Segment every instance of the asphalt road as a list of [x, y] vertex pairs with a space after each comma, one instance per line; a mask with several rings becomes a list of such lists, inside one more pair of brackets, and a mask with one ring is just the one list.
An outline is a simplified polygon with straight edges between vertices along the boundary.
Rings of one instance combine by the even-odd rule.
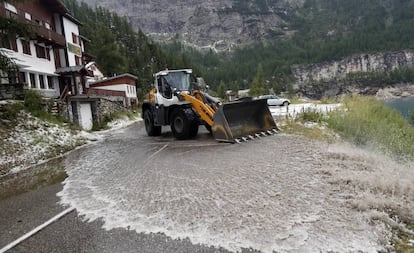
[[[60, 219], [6, 252], [229, 252], [224, 249], [192, 244], [188, 239], [180, 240], [174, 240], [161, 233], [139, 233], [135, 231], [123, 228], [108, 230], [103, 229], [103, 221], [97, 220], [91, 222], [87, 220], [75, 210]], [[0, 201], [0, 249], [8, 245], [14, 241], [68, 208], [69, 207], [61, 204], [57, 193], [62, 191], [63, 183], [57, 183], [52, 185], [46, 186], [21, 194]], [[163, 146], [169, 142], [175, 142], [168, 128], [163, 129], [163, 136], [156, 138], [146, 138], [143, 127], [137, 124], [129, 128], [127, 133], [135, 136], [134, 140], [139, 139], [140, 153], [144, 156], [151, 156], [155, 146]], [[218, 145], [201, 126], [197, 142], [201, 142], [208, 146], [214, 146]], [[95, 149], [94, 145], [74, 151], [68, 159], [75, 157], [89, 149]], [[188, 142], [179, 142], [173, 145], [188, 145]], [[112, 141], [118, 137], [112, 139], [110, 132], [106, 137]], [[246, 249], [242, 252], [256, 252], [250, 249]]]
[[333, 250], [339, 252], [372, 252], [382, 249], [378, 239], [382, 231], [368, 224], [358, 212], [347, 207], [345, 203], [347, 196], [343, 196], [338, 188], [329, 184], [321, 170], [324, 158], [322, 145], [294, 136], [276, 135], [240, 144], [217, 143], [201, 126], [196, 140], [175, 141], [167, 127], [162, 137], [148, 138], [142, 125], [136, 124], [120, 131], [108, 133], [103, 141], [72, 152], [64, 158], [63, 165], [68, 175], [64, 182], [44, 187], [0, 201], [0, 249], [71, 206], [74, 210], [7, 252], [227, 252], [232, 251], [253, 252], [329, 252]]

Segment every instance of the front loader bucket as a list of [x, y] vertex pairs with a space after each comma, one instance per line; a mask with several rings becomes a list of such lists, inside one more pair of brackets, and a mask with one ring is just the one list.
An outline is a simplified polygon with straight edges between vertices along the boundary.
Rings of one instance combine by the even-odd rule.
[[214, 123], [212, 127], [212, 132], [215, 139], [219, 141], [230, 142], [234, 143], [239, 139], [243, 139], [256, 136], [259, 134], [274, 132], [277, 128], [276, 124], [271, 114], [265, 99], [258, 100], [251, 100], [237, 101], [224, 104], [221, 105], [214, 115]]

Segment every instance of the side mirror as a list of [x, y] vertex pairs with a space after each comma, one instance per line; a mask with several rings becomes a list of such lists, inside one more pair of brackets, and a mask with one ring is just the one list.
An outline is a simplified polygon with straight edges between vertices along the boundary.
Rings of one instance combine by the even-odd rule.
[[175, 96], [177, 96], [181, 93], [180, 92], [177, 88], [174, 88], [173, 91], [172, 91]]

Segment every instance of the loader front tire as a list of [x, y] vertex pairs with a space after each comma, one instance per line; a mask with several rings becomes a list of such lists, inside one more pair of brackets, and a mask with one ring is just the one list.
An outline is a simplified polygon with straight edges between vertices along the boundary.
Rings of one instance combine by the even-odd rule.
[[149, 136], [157, 136], [161, 135], [161, 126], [155, 126], [153, 116], [150, 110], [145, 110], [144, 115], [145, 128], [148, 135]]
[[198, 124], [196, 128], [195, 121], [195, 116], [193, 112], [190, 108], [176, 108], [171, 115], [170, 123], [173, 134], [178, 140], [183, 140], [188, 139], [193, 137], [197, 134], [198, 130]]
[[210, 134], [212, 134], [212, 127], [210, 125], [206, 124], [205, 123], [205, 127]]

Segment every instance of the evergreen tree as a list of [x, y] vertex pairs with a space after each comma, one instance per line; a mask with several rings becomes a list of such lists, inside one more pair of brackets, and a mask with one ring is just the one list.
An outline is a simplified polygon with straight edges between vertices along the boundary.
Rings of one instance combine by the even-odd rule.
[[224, 99], [226, 98], [226, 94], [227, 88], [224, 82], [222, 81], [221, 81], [217, 89], [217, 93], [219, 97]]
[[93, 43], [97, 45], [102, 45], [95, 49], [96, 60], [101, 68], [104, 69], [105, 75], [111, 76], [122, 73], [128, 71], [126, 57], [122, 56], [120, 50], [118, 50], [114, 35], [110, 32], [108, 28], [104, 27], [99, 29], [99, 33], [96, 39]]
[[231, 90], [234, 92], [236, 92], [240, 89], [239, 86], [238, 82], [237, 81], [233, 81], [231, 86]]
[[268, 89], [266, 87], [263, 72], [263, 67], [260, 63], [257, 68], [256, 76], [251, 85], [249, 95], [252, 96], [258, 96], [266, 94], [268, 91]]

